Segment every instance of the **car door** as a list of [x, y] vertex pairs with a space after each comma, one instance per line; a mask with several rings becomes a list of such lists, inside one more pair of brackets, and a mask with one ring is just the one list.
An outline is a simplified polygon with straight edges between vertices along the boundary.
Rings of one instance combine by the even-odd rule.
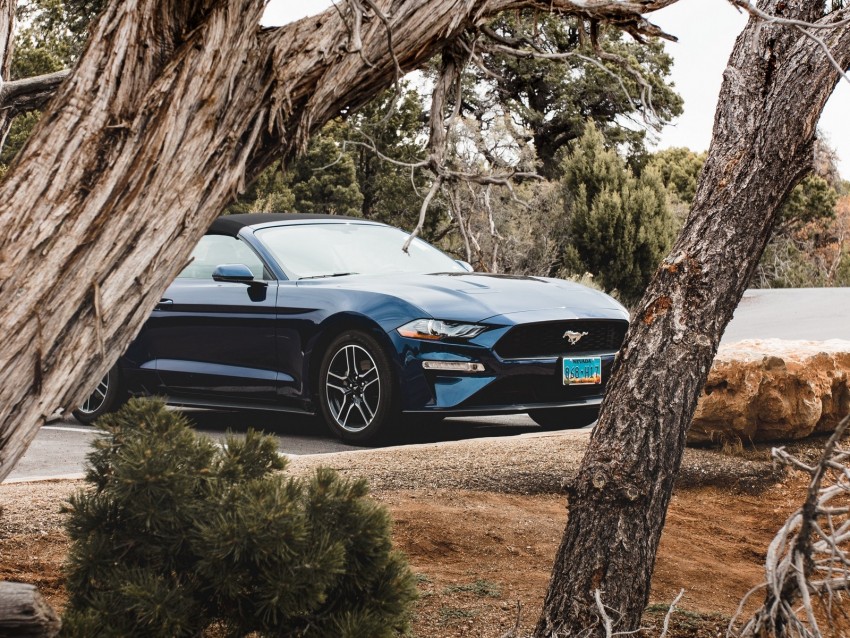
[[[278, 283], [254, 251], [240, 239], [225, 235], [205, 235], [193, 253], [193, 259], [164, 294], [146, 326], [146, 336], [156, 360], [156, 367], [164, 393], [175, 399], [198, 405], [218, 404], [266, 403], [275, 401], [277, 389], [277, 363], [275, 318]], [[244, 264], [254, 273], [255, 283], [215, 281], [212, 276], [215, 269], [223, 264]]]

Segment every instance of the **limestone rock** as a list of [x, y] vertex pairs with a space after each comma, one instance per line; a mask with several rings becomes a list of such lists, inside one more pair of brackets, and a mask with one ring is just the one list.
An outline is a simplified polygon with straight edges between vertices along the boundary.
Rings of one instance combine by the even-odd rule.
[[719, 349], [695, 414], [688, 437], [691, 444], [737, 438], [747, 441], [766, 441], [803, 438], [814, 432], [830, 431], [850, 410], [850, 341], [834, 340], [819, 342], [770, 339], [766, 340], [749, 340], [723, 346]]

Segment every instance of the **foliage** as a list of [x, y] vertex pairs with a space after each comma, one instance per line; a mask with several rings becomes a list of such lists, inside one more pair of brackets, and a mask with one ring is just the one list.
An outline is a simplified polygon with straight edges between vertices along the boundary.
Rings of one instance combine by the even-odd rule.
[[360, 216], [363, 202], [352, 157], [341, 149], [339, 143], [326, 133], [314, 137], [307, 151], [290, 169], [292, 190], [295, 210], [302, 213], [315, 213], [341, 215]]
[[630, 303], [639, 298], [672, 241], [674, 232], [674, 220], [667, 206], [666, 195], [659, 173], [650, 167], [636, 178], [615, 150], [605, 148], [603, 135], [591, 124], [561, 164], [564, 175], [561, 181], [565, 199], [565, 209], [573, 251], [563, 253], [561, 265], [565, 270], [580, 274], [586, 271], [592, 273], [604, 288], [618, 290], [625, 302]]
[[[813, 166], [814, 172], [801, 181], [791, 192], [779, 211], [773, 234], [749, 285], [757, 287], [810, 287], [850, 285], [850, 279], [845, 275], [842, 265], [850, 248], [850, 234], [845, 228], [847, 223], [838, 200], [845, 187], [838, 175], [835, 152], [822, 141], [817, 143]], [[695, 196], [696, 183], [706, 156], [681, 148], [658, 151], [648, 160], [647, 167], [659, 172], [667, 192], [670, 206], [682, 222]]]
[[19, 24], [24, 25], [16, 34], [11, 73], [12, 80], [56, 71], [72, 66], [80, 56], [88, 34], [88, 26], [104, 7], [106, 0], [26, 0], [19, 4], [16, 17]]
[[686, 217], [695, 196], [698, 179], [706, 158], [706, 153], [696, 153], [687, 148], [680, 147], [661, 150], [651, 155], [648, 160], [647, 167], [657, 171], [668, 194], [668, 202], [679, 220], [683, 222]]
[[40, 112], [28, 112], [13, 119], [7, 136], [5, 145], [0, 150], [0, 166], [4, 167], [8, 166], [23, 146], [35, 125], [40, 117]]
[[823, 221], [831, 219], [835, 216], [834, 208], [838, 198], [838, 193], [823, 177], [813, 174], [807, 177], [793, 189], [778, 213], [777, 226], [773, 232], [777, 233], [786, 234], [799, 229], [806, 224], [815, 221]]
[[806, 223], [801, 223], [784, 233], [776, 233], [768, 245], [751, 282], [752, 286], [773, 288], [796, 287], [835, 287], [850, 286], [850, 196], [844, 196], [831, 208], [823, 210], [823, 214]]
[[[751, 281], [751, 285], [759, 287], [819, 287], [848, 285], [841, 275], [840, 264], [843, 256], [850, 248], [850, 237], [845, 200], [841, 215], [837, 215], [838, 208], [838, 193], [830, 183], [832, 170], [826, 170], [824, 175], [810, 174], [794, 188], [779, 211], [773, 233]], [[827, 164], [827, 169], [835, 167]]]
[[333, 134], [340, 124], [332, 121], [321, 133], [314, 136], [305, 153], [284, 170], [279, 161], [260, 174], [250, 187], [227, 210], [228, 214], [252, 212], [290, 212], [360, 216], [363, 199], [356, 176], [354, 161], [350, 153], [346, 153]]
[[227, 214], [267, 212], [287, 212], [295, 210], [295, 198], [291, 188], [291, 175], [284, 170], [279, 160], [262, 172], [238, 199], [227, 210]]
[[482, 57], [489, 74], [481, 72], [476, 79], [479, 84], [492, 86], [491, 92], [468, 102], [482, 121], [498, 106], [520, 122], [531, 133], [540, 163], [540, 173], [549, 178], [557, 177], [559, 150], [582, 136], [587, 122], [594, 122], [608, 144], [627, 146], [631, 153], [642, 152], [646, 129], [626, 123], [644, 115], [659, 127], [682, 113], [682, 100], [667, 81], [673, 61], [658, 39], [651, 39], [645, 44], [627, 41], [620, 30], [602, 27], [599, 34], [599, 45], [607, 52], [618, 56], [639, 72], [651, 86], [651, 103], [654, 114], [642, 113], [641, 90], [634, 77], [615, 62], [607, 61], [598, 64], [586, 58], [597, 60], [599, 56], [579, 34], [584, 27], [578, 20], [532, 10], [502, 13], [490, 26], [503, 37], [533, 40], [542, 52], [553, 54], [581, 54], [556, 60], [521, 58], [501, 52], [486, 52]]
[[[395, 91], [386, 91], [364, 107], [351, 118], [349, 127], [341, 133], [351, 140], [361, 142], [350, 149], [355, 161], [358, 183], [363, 196], [362, 217], [412, 229], [417, 224], [419, 210], [418, 202], [430, 186], [430, 179], [422, 170], [411, 172], [410, 168], [382, 159], [370, 147], [374, 146], [381, 154], [397, 162], [414, 163], [421, 161], [424, 155], [423, 144], [427, 136], [426, 117], [420, 95], [415, 91], [405, 88], [401, 98], [396, 100]], [[422, 233], [426, 238], [433, 235], [433, 223]]]
[[[406, 88], [399, 99], [394, 90], [387, 90], [345, 121], [337, 120], [324, 127], [320, 135], [313, 138], [306, 152], [282, 171], [279, 163], [262, 174], [228, 211], [228, 213], [293, 210], [299, 212], [321, 212], [362, 217], [412, 229], [418, 221], [419, 202], [430, 185], [430, 178], [424, 170], [412, 171], [406, 164], [420, 162], [423, 156], [423, 142], [426, 136], [425, 115], [419, 94]], [[427, 239], [434, 239], [438, 232], [441, 206], [436, 204], [437, 214], [430, 216], [422, 234]]]
[[73, 496], [66, 507], [71, 548], [67, 566], [69, 602], [64, 619], [64, 633], [70, 636], [196, 636], [213, 625], [224, 635], [357, 636], [390, 636], [405, 628], [409, 603], [415, 598], [414, 579], [403, 558], [391, 549], [388, 512], [368, 499], [365, 481], [343, 481], [332, 470], [320, 469], [307, 481], [288, 478], [278, 471], [286, 467], [272, 438], [249, 431], [243, 440], [230, 436], [223, 447], [190, 431], [183, 416], [166, 409], [162, 402], [133, 399], [119, 412], [102, 418], [98, 427], [107, 435], [95, 441], [87, 475], [88, 489]]

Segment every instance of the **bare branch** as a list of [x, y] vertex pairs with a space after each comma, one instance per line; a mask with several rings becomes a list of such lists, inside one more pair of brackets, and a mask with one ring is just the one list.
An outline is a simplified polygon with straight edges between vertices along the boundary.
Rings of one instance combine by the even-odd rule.
[[[844, 80], [850, 83], [850, 77], [837, 61], [825, 41], [820, 37], [814, 34], [811, 30], [833, 30], [850, 25], [850, 17], [844, 18], [829, 22], [809, 22], [800, 20], [784, 18], [764, 12], [749, 0], [730, 0], [732, 5], [769, 24], [774, 24], [793, 27], [808, 38], [815, 42], [823, 51], [830, 63]], [[841, 16], [841, 12], [826, 16], [834, 18], [836, 14]]]
[[522, 606], [521, 601], [517, 600], [516, 611], [516, 621], [514, 626], [505, 633], [503, 634], [501, 638], [519, 638], [519, 633], [521, 620], [521, 616]]
[[[387, 44], [395, 69], [395, 82], [400, 95], [400, 90], [399, 83], [404, 74], [393, 44], [393, 30], [388, 17], [380, 9], [373, 0], [363, 0], [372, 10], [375, 14], [383, 23], [387, 32]], [[355, 2], [358, 0], [351, 0]]]
[[[850, 588], [850, 559], [847, 545], [850, 541], [850, 506], [825, 506], [829, 501], [840, 497], [850, 501], [850, 484], [845, 480], [848, 468], [841, 463], [848, 455], [838, 444], [850, 425], [850, 415], [841, 421], [827, 443], [818, 463], [814, 465], [803, 463], [780, 448], [773, 451], [774, 459], [809, 474], [811, 478], [803, 505], [787, 519], [768, 548], [765, 566], [766, 597], [762, 606], [736, 635], [734, 626], [746, 600], [754, 590], [746, 595], [730, 625], [727, 634], [753, 638], [765, 635], [780, 635], [795, 638], [818, 638], [822, 635], [816, 616], [812, 597], [813, 593], [826, 599], [826, 607], [830, 611], [834, 594]], [[835, 483], [824, 487], [823, 482], [831, 475]], [[821, 525], [818, 519], [823, 519], [827, 525]], [[799, 602], [799, 609], [793, 608]]]
[[611, 638], [613, 635], [613, 621], [608, 615], [601, 598], [601, 593], [599, 589], [594, 590], [594, 596], [599, 614], [601, 620], [603, 624], [606, 638]]
[[677, 604], [684, 594], [686, 590], [681, 589], [679, 593], [670, 605], [664, 619], [661, 633], [658, 638], [666, 638], [667, 633], [669, 629], [669, 625], [670, 619], [675, 609], [676, 604]]
[[402, 250], [407, 253], [410, 245], [414, 239], [419, 235], [424, 225], [427, 211], [431, 201], [442, 185], [443, 177], [439, 174], [434, 181], [420, 208], [419, 219], [417, 225], [408, 237], [403, 245]]

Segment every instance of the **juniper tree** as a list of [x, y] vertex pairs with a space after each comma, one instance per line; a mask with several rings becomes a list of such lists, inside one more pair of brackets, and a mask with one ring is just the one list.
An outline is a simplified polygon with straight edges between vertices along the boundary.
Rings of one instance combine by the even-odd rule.
[[603, 137], [593, 124], [589, 124], [574, 148], [562, 161], [564, 198], [570, 240], [579, 264], [564, 264], [570, 269], [591, 272], [606, 289], [619, 291], [625, 301], [634, 301], [640, 296], [673, 238], [674, 221], [667, 205], [666, 194], [659, 174], [652, 168], [646, 168], [639, 177], [635, 177], [625, 162], [614, 149], [606, 148]]
[[320, 469], [308, 479], [294, 479], [281, 473], [287, 463], [277, 452], [274, 439], [251, 431], [243, 438], [228, 437], [223, 446], [193, 432], [179, 413], [167, 410], [161, 402], [133, 399], [120, 411], [103, 417], [97, 426], [106, 436], [95, 441], [86, 477], [89, 486], [72, 497], [67, 505], [67, 527], [72, 543], [66, 568], [70, 598], [64, 619], [66, 636], [195, 636], [215, 625], [228, 635], [347, 636], [391, 636], [406, 627], [408, 607], [416, 595], [413, 578], [404, 558], [391, 548], [389, 513], [368, 498], [366, 482], [343, 480], [329, 469]]

